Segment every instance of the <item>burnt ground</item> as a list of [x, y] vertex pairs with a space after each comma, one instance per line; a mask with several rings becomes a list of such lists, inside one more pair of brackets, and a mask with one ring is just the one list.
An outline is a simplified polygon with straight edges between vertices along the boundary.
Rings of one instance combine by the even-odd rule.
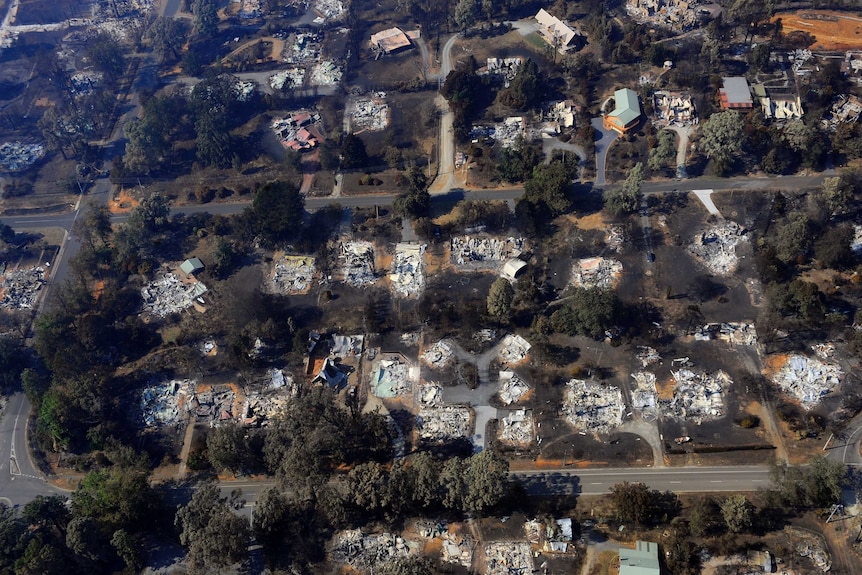
[[63, 2], [57, 2], [53, 0], [22, 0], [18, 8], [15, 21], [15, 25], [42, 24], [61, 22], [69, 18], [86, 17], [90, 14], [89, 8], [90, 2], [82, 0], [67, 0]]

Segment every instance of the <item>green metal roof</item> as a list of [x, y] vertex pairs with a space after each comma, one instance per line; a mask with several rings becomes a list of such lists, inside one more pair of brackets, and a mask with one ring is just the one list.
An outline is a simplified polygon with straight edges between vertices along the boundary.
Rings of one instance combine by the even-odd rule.
[[652, 542], [636, 541], [636, 549], [624, 548], [619, 548], [620, 566], [619, 575], [660, 575], [661, 573], [658, 556], [658, 545]]
[[614, 92], [615, 110], [608, 115], [617, 118], [623, 126], [627, 126], [632, 122], [638, 119], [641, 114], [639, 102], [637, 93], [630, 89], [624, 88]]
[[204, 266], [200, 259], [196, 257], [185, 260], [181, 265], [180, 268], [185, 274], [191, 274], [204, 269]]

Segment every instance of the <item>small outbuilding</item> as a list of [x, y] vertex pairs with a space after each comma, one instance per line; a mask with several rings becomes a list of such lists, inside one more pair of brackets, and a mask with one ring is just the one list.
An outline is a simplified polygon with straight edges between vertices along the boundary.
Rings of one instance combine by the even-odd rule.
[[381, 31], [371, 35], [371, 44], [372, 48], [381, 51], [382, 53], [389, 54], [407, 48], [411, 46], [411, 41], [407, 33], [396, 27]]
[[511, 282], [514, 282], [524, 271], [527, 266], [527, 263], [517, 258], [512, 258], [505, 262], [500, 275]]
[[619, 575], [661, 575], [661, 571], [658, 554], [658, 545], [653, 542], [637, 541], [635, 549], [624, 547], [620, 547], [619, 552], [620, 564]]
[[180, 266], [181, 271], [188, 276], [189, 275], [194, 275], [199, 272], [203, 270], [205, 266], [199, 258], [194, 257], [184, 261]]

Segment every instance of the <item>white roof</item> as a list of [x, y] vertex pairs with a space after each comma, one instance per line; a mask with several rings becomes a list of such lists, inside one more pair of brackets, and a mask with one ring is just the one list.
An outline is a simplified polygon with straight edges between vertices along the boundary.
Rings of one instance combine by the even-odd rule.
[[547, 37], [553, 39], [556, 37], [559, 41], [561, 47], [566, 47], [579, 33], [568, 26], [556, 17], [550, 15], [545, 9], [541, 9], [535, 17], [540, 25], [540, 32]]

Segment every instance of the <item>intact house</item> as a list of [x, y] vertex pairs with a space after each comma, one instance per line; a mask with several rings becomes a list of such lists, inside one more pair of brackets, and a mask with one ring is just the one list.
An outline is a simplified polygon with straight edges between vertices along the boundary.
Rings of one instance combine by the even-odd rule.
[[611, 112], [604, 115], [603, 122], [605, 129], [611, 129], [623, 134], [633, 127], [637, 125], [641, 116], [641, 110], [639, 100], [637, 93], [627, 87], [614, 92], [615, 109]]
[[658, 555], [658, 545], [653, 542], [637, 541], [635, 549], [631, 549], [626, 547], [620, 547], [619, 552], [620, 564], [619, 575], [661, 575], [661, 570]]
[[748, 82], [744, 77], [728, 77], [722, 78], [723, 86], [719, 90], [720, 104], [723, 109], [735, 109], [748, 110], [754, 107]]
[[584, 40], [583, 34], [549, 13], [544, 9], [540, 9], [535, 18], [538, 24], [538, 31], [545, 41], [552, 47], [563, 53], [574, 47], [577, 48]]
[[785, 88], [774, 88], [761, 85], [756, 85], [753, 87], [755, 95], [759, 98], [764, 118], [780, 120], [785, 119], [800, 119], [804, 113], [800, 98], [793, 89]]
[[394, 27], [376, 33], [371, 35], [370, 41], [372, 49], [384, 54], [389, 54], [409, 48], [412, 46], [411, 40], [419, 38], [419, 31], [404, 32], [400, 28]]

